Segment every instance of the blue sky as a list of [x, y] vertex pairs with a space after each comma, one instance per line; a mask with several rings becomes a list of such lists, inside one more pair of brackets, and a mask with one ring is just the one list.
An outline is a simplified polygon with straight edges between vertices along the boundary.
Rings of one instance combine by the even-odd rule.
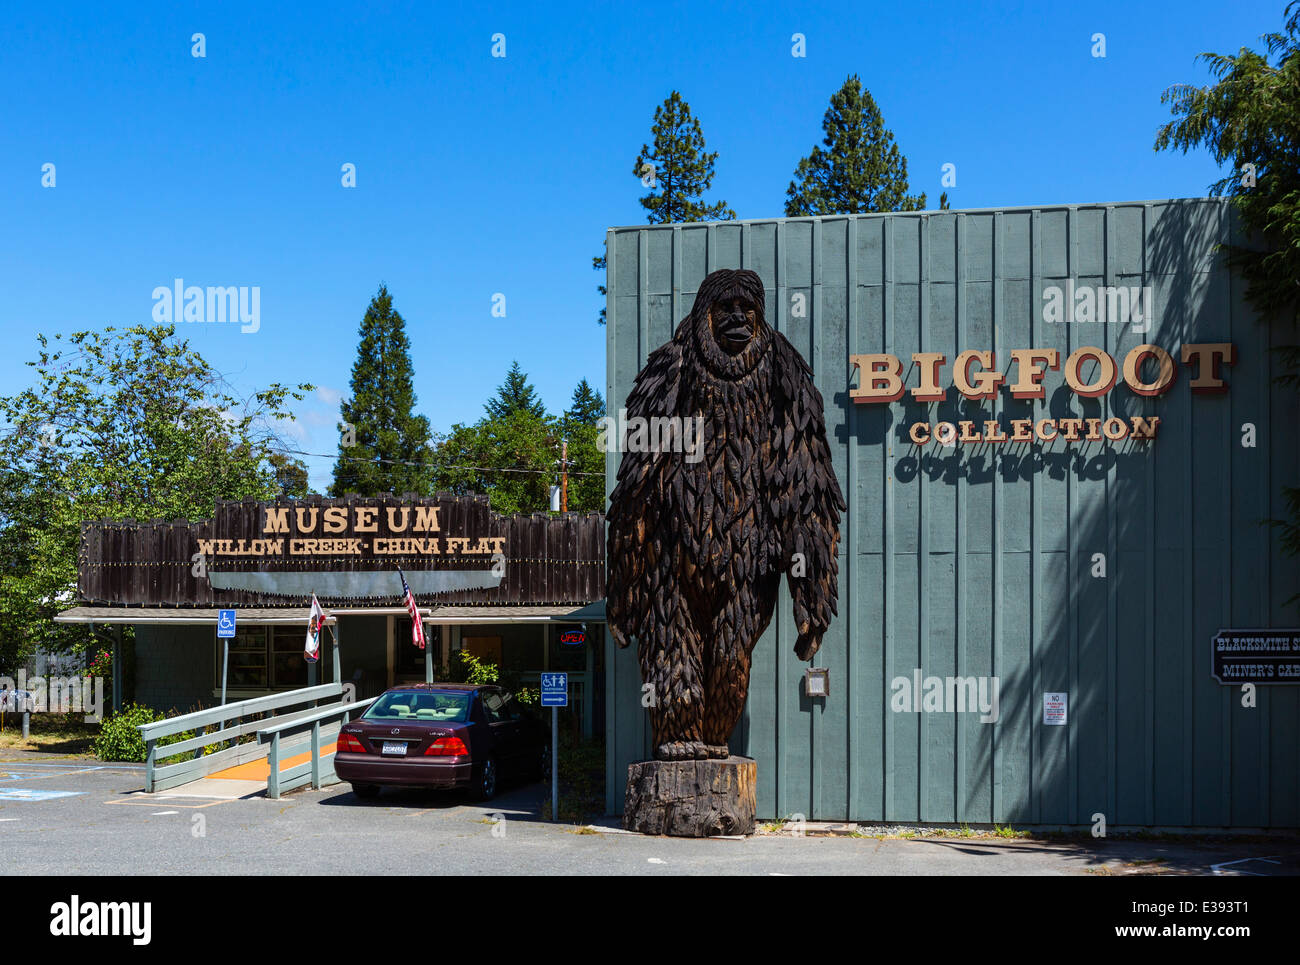
[[[1169, 116], [1159, 94], [1172, 83], [1208, 80], [1197, 52], [1232, 52], [1281, 27], [1284, 1], [1222, 3], [1165, 1], [1064, 6], [1056, 3], [754, 4], [319, 4], [278, 11], [261, 4], [137, 4], [127, 13], [96, 4], [9, 7], [0, 37], [0, 393], [25, 387], [37, 334], [150, 322], [155, 286], [259, 286], [260, 329], [246, 335], [233, 325], [180, 325], [195, 347], [246, 393], [271, 381], [316, 383], [322, 390], [298, 408], [301, 449], [333, 453], [339, 393], [346, 393], [360, 318], [380, 283], [387, 283], [411, 335], [420, 411], [439, 429], [474, 419], [514, 358], [519, 360], [553, 412], [563, 408], [580, 377], [604, 388], [604, 329], [597, 325], [599, 275], [589, 267], [609, 226], [644, 222], [633, 164], [659, 102], [678, 88], [701, 121], [709, 149], [719, 153], [711, 200], [724, 199], [744, 218], [779, 216], [793, 168], [820, 138], [822, 112], [848, 73], [859, 73], [908, 159], [912, 187], [937, 204], [942, 164], [958, 166], [953, 208], [1202, 196], [1217, 173], [1209, 156], [1153, 153], [1154, 131]], [[308, 459], [315, 485], [328, 482], [331, 459]], [[342, 164], [356, 165], [356, 188], [340, 186]], [[795, 32], [806, 36], [806, 58], [790, 56]], [[1090, 56], [1096, 32], [1106, 34], [1106, 58]], [[191, 56], [193, 33], [205, 34], [206, 57]], [[56, 187], [40, 185], [45, 163], [56, 164]], [[495, 293], [506, 295], [506, 318], [491, 315]], [[491, 56], [496, 33], [506, 37], [506, 57]]]

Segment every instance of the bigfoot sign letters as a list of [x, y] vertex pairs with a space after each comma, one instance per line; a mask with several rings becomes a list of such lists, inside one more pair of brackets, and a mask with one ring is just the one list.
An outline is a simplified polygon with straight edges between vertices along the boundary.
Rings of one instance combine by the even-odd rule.
[[[1031, 348], [1010, 350], [1010, 365], [1005, 373], [996, 369], [996, 354], [990, 350], [969, 350], [959, 353], [953, 361], [951, 380], [958, 394], [969, 400], [993, 400], [1005, 384], [1014, 400], [1044, 400], [1047, 391], [1042, 381], [1048, 369], [1063, 371], [1065, 384], [1077, 396], [1094, 399], [1108, 394], [1121, 379], [1135, 395], [1149, 397], [1163, 396], [1174, 385], [1179, 371], [1170, 352], [1153, 343], [1134, 346], [1120, 362], [1102, 349], [1088, 345], [1072, 351], [1063, 363], [1058, 349]], [[912, 423], [908, 435], [917, 446], [933, 442], [945, 446], [974, 443], [1077, 441], [1154, 440], [1160, 425], [1160, 416], [1112, 418], [1013, 419], [1006, 426], [999, 420]], [[890, 353], [850, 355], [850, 367], [860, 371], [860, 384], [848, 391], [854, 403], [893, 403], [910, 394], [912, 401], [925, 403], [944, 402], [949, 391], [940, 384], [940, 370], [949, 360], [941, 353], [915, 353], [910, 357], [918, 372], [918, 385], [905, 389], [903, 361]], [[1237, 360], [1232, 343], [1183, 344], [1179, 359], [1191, 370], [1190, 389], [1198, 393], [1226, 393], [1223, 368]]]
[[793, 597], [799, 659], [811, 659], [836, 611], [838, 522], [846, 507], [833, 470], [825, 430], [822, 399], [806, 363], [786, 338], [766, 324], [763, 281], [751, 270], [719, 270], [703, 279], [692, 309], [668, 343], [651, 353], [628, 398], [629, 417], [703, 419], [702, 458], [692, 461], [672, 452], [629, 451], [623, 455], [608, 515], [608, 621], [617, 644], [635, 643], [649, 699], [655, 758], [662, 762], [729, 758], [728, 740], [746, 701], [753, 647], [771, 619], [783, 572]]

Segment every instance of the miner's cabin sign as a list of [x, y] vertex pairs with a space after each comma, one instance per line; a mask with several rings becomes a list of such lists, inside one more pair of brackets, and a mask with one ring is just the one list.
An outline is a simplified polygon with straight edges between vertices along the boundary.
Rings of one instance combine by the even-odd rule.
[[[1005, 384], [1014, 400], [1044, 400], [1046, 389], [1042, 381], [1048, 370], [1062, 370], [1066, 386], [1082, 398], [1098, 398], [1110, 392], [1121, 378], [1129, 390], [1140, 397], [1158, 397], [1168, 392], [1177, 379], [1178, 369], [1171, 354], [1159, 345], [1141, 344], [1128, 351], [1121, 363], [1103, 349], [1088, 345], [1076, 349], [1062, 363], [1060, 350], [1045, 348], [1013, 349], [1006, 373], [996, 368], [996, 354], [990, 350], [966, 350], [955, 356], [950, 380], [958, 393], [969, 400], [993, 400]], [[1060, 418], [1024, 419], [945, 422], [913, 422], [908, 435], [916, 445], [1022, 442], [1087, 441], [1155, 440], [1161, 419], [1155, 415], [1103, 418]], [[931, 403], [945, 401], [948, 389], [940, 384], [940, 373], [948, 358], [942, 353], [917, 352], [910, 356], [918, 372], [918, 385], [905, 389], [903, 362], [895, 355], [884, 353], [850, 355], [850, 367], [860, 371], [860, 384], [848, 391], [854, 403], [893, 403], [909, 394], [914, 402]], [[1225, 342], [1181, 345], [1180, 362], [1191, 369], [1190, 390], [1199, 393], [1222, 393], [1228, 391], [1221, 367], [1235, 363], [1235, 346]], [[1085, 366], [1093, 372], [1089, 380], [1084, 377]]]
[[1212, 675], [1222, 684], [1234, 685], [1247, 684], [1265, 685], [1282, 684], [1300, 685], [1300, 629], [1263, 628], [1259, 629], [1221, 629], [1212, 639]]
[[485, 496], [307, 498], [302, 500], [218, 502], [211, 521], [98, 522], [83, 525], [78, 589], [86, 600], [118, 603], [208, 606], [215, 604], [306, 605], [313, 593], [334, 605], [401, 597], [400, 566], [417, 597], [435, 596], [430, 603], [583, 604], [604, 596], [604, 534], [601, 514], [531, 515], [504, 516], [491, 511]]

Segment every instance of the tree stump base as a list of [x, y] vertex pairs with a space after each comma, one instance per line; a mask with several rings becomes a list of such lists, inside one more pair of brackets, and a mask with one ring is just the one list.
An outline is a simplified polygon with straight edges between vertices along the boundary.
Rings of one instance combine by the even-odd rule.
[[624, 829], [644, 834], [695, 837], [753, 834], [755, 826], [756, 800], [756, 762], [752, 759], [733, 756], [726, 759], [667, 761], [653, 760], [634, 763], [629, 766], [623, 822]]

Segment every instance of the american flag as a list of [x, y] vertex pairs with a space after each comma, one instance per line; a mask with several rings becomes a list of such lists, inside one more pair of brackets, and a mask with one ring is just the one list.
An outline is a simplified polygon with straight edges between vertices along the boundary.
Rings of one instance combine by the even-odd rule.
[[412, 644], [423, 650], [426, 644], [422, 621], [417, 603], [402, 572], [399, 567], [398, 572], [401, 579], [405, 605], [412, 618]]

